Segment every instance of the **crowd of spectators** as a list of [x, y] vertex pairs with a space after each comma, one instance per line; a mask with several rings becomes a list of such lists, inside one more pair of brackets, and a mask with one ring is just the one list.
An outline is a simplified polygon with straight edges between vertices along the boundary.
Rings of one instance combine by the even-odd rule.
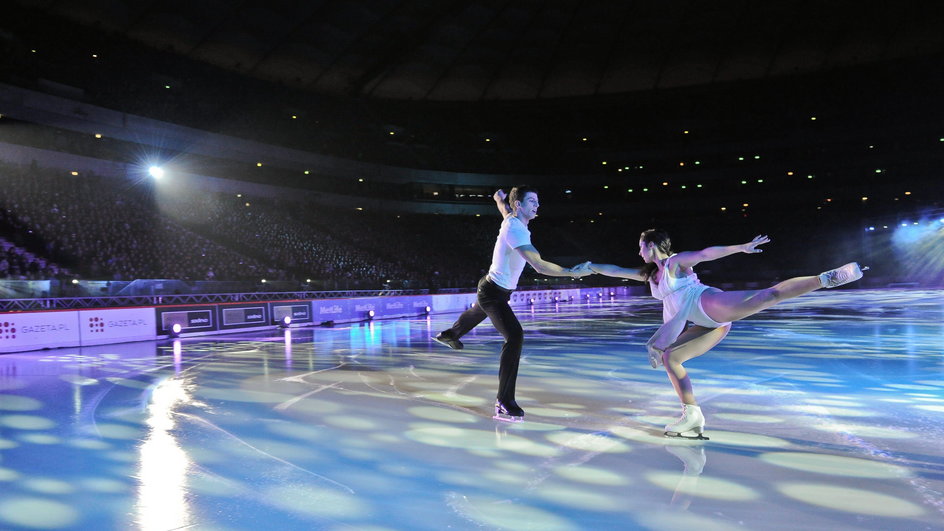
[[[327, 203], [321, 195], [283, 190], [283, 195], [248, 197], [229, 192], [194, 189], [165, 189], [151, 181], [68, 172], [64, 170], [0, 163], [0, 279], [29, 280], [78, 278], [96, 280], [174, 279], [184, 281], [239, 281], [256, 285], [263, 279], [287, 281], [301, 289], [322, 290], [357, 289], [470, 289], [488, 266], [500, 215], [449, 215], [368, 211]], [[779, 223], [780, 229], [761, 260], [741, 255], [701, 265], [698, 273], [708, 282], [769, 281], [816, 271], [852, 258], [873, 265], [873, 276], [902, 277], [902, 272], [889, 257], [891, 231], [885, 236], [862, 231], [846, 212], [822, 210], [813, 219], [800, 213], [790, 219], [792, 229], [783, 224], [781, 212], [751, 216], [678, 217], [671, 208], [658, 216], [575, 218], [560, 201], [548, 201], [533, 227], [532, 240], [545, 258], [568, 266], [587, 259], [631, 266], [639, 263], [635, 254], [638, 231], [652, 226], [668, 229], [678, 250], [736, 243]], [[522, 286], [547, 281], [526, 269]]]
[[[38, 256], [27, 250], [14, 244], [4, 238], [0, 237], [0, 279], [21, 280], [42, 280], [57, 277], [61, 274], [69, 274], [68, 270], [61, 269], [57, 264], [49, 261], [44, 257]], [[0, 212], [0, 223], [5, 222], [6, 212]]]
[[118, 184], [94, 175], [72, 175], [61, 170], [19, 167], [3, 164], [2, 169], [0, 195], [4, 235], [18, 247], [39, 255], [59, 269], [64, 268], [84, 277], [108, 280], [130, 280], [138, 278], [166, 278], [204, 280], [211, 266], [215, 275], [237, 280], [269, 276], [276, 278], [285, 273], [208, 240], [161, 214], [148, 199], [148, 190]]
[[497, 232], [498, 211], [491, 217], [375, 212], [340, 207], [306, 198], [252, 198], [220, 193], [178, 193], [160, 200], [162, 212], [198, 232], [249, 255], [263, 258], [284, 267], [297, 279], [315, 279], [325, 287], [404, 288], [451, 288], [472, 286], [488, 266], [489, 252]]
[[[418, 214], [366, 211], [316, 202], [304, 194], [294, 197], [244, 197], [237, 194], [191, 190], [167, 190], [149, 181], [83, 174], [36, 166], [27, 167], [0, 163], [0, 236], [9, 240], [9, 265], [2, 278], [68, 278], [72, 276], [95, 280], [174, 279], [189, 281], [229, 281], [292, 280], [316, 289], [455, 288], [471, 287], [487, 268], [500, 217], [496, 209], [493, 216]], [[585, 256], [589, 249], [605, 249], [608, 243], [594, 240], [593, 232], [580, 234], [563, 218], [541, 220], [541, 232], [534, 239], [546, 256]]]
[[471, 285], [487, 265], [482, 250], [495, 235], [496, 219], [408, 214], [374, 213], [317, 204], [301, 199], [245, 198], [217, 192], [166, 192], [150, 183], [32, 166], [26, 167], [0, 163], [0, 236], [7, 238], [0, 273], [4, 279], [35, 279], [76, 276], [100, 280], [130, 280], [142, 278], [168, 278], [184, 280], [290, 280], [328, 289], [358, 289], [455, 287]]

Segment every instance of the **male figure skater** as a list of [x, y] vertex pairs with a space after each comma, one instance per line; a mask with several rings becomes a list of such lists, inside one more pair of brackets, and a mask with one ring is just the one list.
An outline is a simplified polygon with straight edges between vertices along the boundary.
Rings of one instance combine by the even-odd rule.
[[495, 419], [515, 422], [523, 420], [524, 412], [515, 401], [515, 388], [520, 356], [523, 344], [523, 329], [508, 303], [527, 262], [539, 273], [548, 276], [579, 277], [591, 274], [587, 262], [569, 269], [542, 259], [537, 249], [532, 245], [528, 225], [530, 221], [537, 217], [539, 202], [537, 190], [528, 186], [516, 186], [508, 195], [508, 205], [504, 204], [504, 192], [500, 189], [494, 196], [496, 203], [504, 218], [493, 250], [492, 261], [488, 272], [477, 284], [477, 303], [461, 314], [451, 328], [441, 332], [433, 339], [442, 344], [457, 350], [463, 347], [459, 339], [488, 316], [505, 341], [501, 351], [498, 388]]

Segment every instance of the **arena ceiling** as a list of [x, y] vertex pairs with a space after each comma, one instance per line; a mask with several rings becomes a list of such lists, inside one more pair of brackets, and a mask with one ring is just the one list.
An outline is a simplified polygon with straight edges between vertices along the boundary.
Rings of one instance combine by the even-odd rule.
[[434, 101], [538, 100], [606, 95], [771, 78], [938, 53], [944, 49], [944, 19], [933, 2], [883, 1], [743, 0], [703, 1], [609, 0], [241, 0], [17, 0], [21, 4], [92, 27], [128, 36], [135, 41], [254, 77], [329, 94], [380, 99]]

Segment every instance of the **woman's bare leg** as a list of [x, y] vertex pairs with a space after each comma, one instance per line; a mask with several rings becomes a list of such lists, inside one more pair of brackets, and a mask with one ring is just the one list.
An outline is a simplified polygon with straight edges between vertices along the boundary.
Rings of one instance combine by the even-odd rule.
[[791, 278], [766, 289], [758, 290], [734, 291], [721, 291], [707, 290], [701, 296], [702, 308], [709, 317], [717, 322], [731, 322], [750, 316], [783, 301], [794, 298], [821, 288], [822, 284], [818, 276], [808, 276]]
[[698, 326], [691, 326], [681, 334], [678, 338], [663, 354], [663, 363], [669, 378], [683, 404], [697, 405], [694, 395], [692, 386], [686, 370], [681, 364], [687, 361], [704, 354], [720, 342], [727, 334], [730, 329], [730, 324], [717, 328], [709, 328]]

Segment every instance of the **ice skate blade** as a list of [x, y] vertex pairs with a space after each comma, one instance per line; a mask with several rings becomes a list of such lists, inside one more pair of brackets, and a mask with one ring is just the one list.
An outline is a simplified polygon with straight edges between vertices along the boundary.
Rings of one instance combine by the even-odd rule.
[[463, 350], [460, 342], [456, 340], [452, 340], [454, 344], [450, 344], [449, 340], [445, 340], [435, 336], [429, 337], [434, 341], [444, 346], [453, 350]]
[[711, 440], [702, 433], [688, 432], [682, 432], [684, 433], [665, 431], [664, 436], [668, 438], [673, 438], [691, 440]]
[[523, 422], [524, 418], [523, 416], [517, 416], [505, 415], [497, 413], [491, 418], [505, 422], [513, 422], [511, 423]]

